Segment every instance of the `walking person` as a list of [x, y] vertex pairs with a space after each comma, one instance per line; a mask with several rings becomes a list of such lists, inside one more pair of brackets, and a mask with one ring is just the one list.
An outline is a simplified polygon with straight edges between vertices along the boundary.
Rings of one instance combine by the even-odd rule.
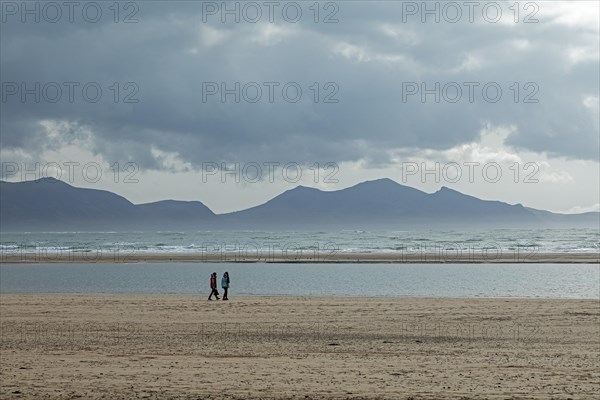
[[211, 292], [208, 298], [208, 300], [212, 300], [212, 299], [213, 293], [218, 301], [220, 299], [218, 295], [219, 295], [217, 288], [217, 273], [213, 271], [210, 278], [210, 282]]
[[230, 281], [228, 272], [225, 272], [222, 278], [221, 285], [224, 291], [223, 298], [223, 300], [228, 300], [227, 294], [228, 296], [228, 289], [230, 285]]

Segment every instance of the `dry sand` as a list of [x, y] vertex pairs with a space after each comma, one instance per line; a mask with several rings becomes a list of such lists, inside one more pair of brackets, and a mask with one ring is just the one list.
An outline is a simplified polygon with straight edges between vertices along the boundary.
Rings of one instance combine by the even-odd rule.
[[66, 251], [62, 253], [47, 253], [42, 251], [37, 253], [3, 252], [0, 256], [0, 261], [7, 263], [134, 263], [138, 262], [151, 263], [185, 262], [206, 263], [218, 263], [222, 262], [233, 263], [569, 263], [573, 264], [584, 263], [592, 263], [596, 264], [600, 262], [600, 253], [543, 253], [530, 250], [506, 253], [492, 251], [488, 253], [465, 251], [459, 254], [453, 251], [432, 253], [355, 253], [327, 252], [315, 253], [310, 251], [302, 253], [277, 251], [268, 254], [212, 253], [153, 253], [139, 252], [134, 250], [115, 252], [103, 252], [99, 250], [88, 253]]
[[202, 296], [1, 295], [0, 299], [1, 335], [0, 399], [52, 398], [111, 399], [493, 399], [597, 399], [600, 387], [600, 303], [596, 300], [373, 298], [231, 297], [230, 302], [208, 301]]

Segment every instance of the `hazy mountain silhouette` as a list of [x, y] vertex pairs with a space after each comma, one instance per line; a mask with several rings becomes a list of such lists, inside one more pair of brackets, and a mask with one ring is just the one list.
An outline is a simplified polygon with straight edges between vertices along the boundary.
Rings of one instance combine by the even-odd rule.
[[45, 178], [41, 180], [18, 183], [0, 182], [0, 230], [7, 231], [48, 230], [53, 231], [76, 230], [128, 230], [167, 229], [168, 225], [176, 228], [191, 227], [215, 216], [211, 210], [199, 202], [175, 201], [164, 201], [135, 205], [123, 197], [108, 191], [92, 189], [77, 188], [53, 178]]
[[200, 202], [168, 200], [136, 205], [116, 194], [101, 190], [78, 188], [51, 178], [19, 183], [0, 182], [0, 229], [4, 231], [127, 230], [209, 230], [251, 229], [256, 230], [274, 229], [278, 230], [313, 229], [419, 229], [442, 228], [450, 229], [471, 228], [535, 228], [558, 227], [600, 227], [600, 212], [571, 215], [560, 214], [494, 201], [482, 200], [445, 187], [431, 194], [384, 179], [364, 182], [342, 190], [326, 191], [300, 186], [285, 192], [261, 205], [237, 212], [217, 215]]
[[350, 229], [398, 229], [411, 228], [482, 226], [492, 224], [497, 227], [530, 226], [541, 223], [541, 219], [521, 205], [511, 205], [496, 201], [485, 201], [444, 187], [436, 193], [429, 194], [413, 188], [401, 185], [388, 178], [360, 183], [352, 187], [341, 190], [327, 192], [300, 186], [286, 192], [259, 206], [237, 212], [219, 216], [223, 226], [251, 229], [256, 226], [272, 229], [284, 229], [287, 225], [296, 228], [307, 228], [314, 226], [319, 228]]

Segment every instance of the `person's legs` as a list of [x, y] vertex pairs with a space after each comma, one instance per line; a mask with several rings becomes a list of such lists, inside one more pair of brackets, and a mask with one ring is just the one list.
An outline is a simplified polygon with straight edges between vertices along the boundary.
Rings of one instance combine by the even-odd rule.
[[228, 300], [227, 296], [228, 292], [228, 288], [223, 288], [224, 291], [223, 300]]
[[213, 288], [211, 291], [210, 296], [209, 294], [208, 300], [212, 300], [212, 297], [214, 293], [216, 299], [218, 300], [220, 299], [218, 295], [218, 292], [216, 288]]

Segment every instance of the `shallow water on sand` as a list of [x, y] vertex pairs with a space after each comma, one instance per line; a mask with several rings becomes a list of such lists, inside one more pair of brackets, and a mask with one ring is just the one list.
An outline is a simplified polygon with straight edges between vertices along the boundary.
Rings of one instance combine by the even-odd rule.
[[0, 293], [161, 294], [183, 294], [208, 296], [209, 274], [215, 270], [219, 276], [219, 283], [223, 272], [228, 271], [231, 277], [230, 296], [243, 295], [350, 296], [416, 296], [439, 297], [506, 297], [529, 298], [600, 298], [600, 266], [596, 264], [346, 264], [196, 264], [189, 263], [146, 264], [0, 264]]

